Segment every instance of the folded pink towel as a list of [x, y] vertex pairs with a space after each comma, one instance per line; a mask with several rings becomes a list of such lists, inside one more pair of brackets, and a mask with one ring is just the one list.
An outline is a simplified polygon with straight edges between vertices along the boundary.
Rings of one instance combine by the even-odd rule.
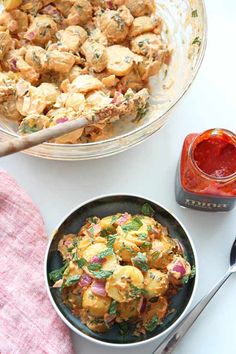
[[0, 354], [70, 354], [74, 352], [72, 346], [68, 328], [63, 324], [53, 308], [48, 298], [45, 287], [43, 271], [44, 253], [46, 248], [47, 242], [43, 221], [38, 209], [33, 204], [27, 195], [7, 173], [0, 171], [0, 258]]

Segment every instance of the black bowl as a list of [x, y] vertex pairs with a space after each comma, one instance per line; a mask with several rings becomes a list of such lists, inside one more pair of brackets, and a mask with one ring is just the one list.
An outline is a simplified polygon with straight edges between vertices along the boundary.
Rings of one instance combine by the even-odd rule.
[[92, 331], [76, 317], [71, 312], [62, 302], [60, 289], [52, 288], [52, 283], [49, 279], [48, 274], [53, 270], [62, 266], [62, 259], [60, 254], [57, 250], [59, 242], [63, 235], [69, 233], [77, 233], [89, 216], [97, 216], [101, 218], [113, 214], [127, 212], [133, 214], [141, 213], [141, 208], [144, 203], [148, 203], [154, 209], [155, 213], [154, 218], [167, 227], [171, 236], [178, 239], [184, 247], [185, 253], [191, 265], [197, 268], [196, 259], [196, 253], [191, 240], [187, 232], [175, 216], [158, 204], [153, 201], [138, 196], [130, 195], [110, 195], [100, 197], [86, 202], [79, 206], [67, 216], [58, 228], [49, 244], [46, 255], [46, 283], [48, 292], [53, 305], [57, 312], [66, 324], [76, 333], [88, 337], [93, 340], [103, 342], [112, 345], [125, 345], [138, 343], [156, 338], [165, 333], [181, 317], [188, 307], [193, 296], [197, 281], [197, 275], [181, 288], [177, 295], [173, 297], [170, 306], [173, 311], [165, 318], [163, 323], [152, 332], [144, 336], [137, 337], [132, 335], [132, 327], [126, 336], [121, 335], [117, 325], [114, 325], [112, 329], [104, 333], [96, 333]]

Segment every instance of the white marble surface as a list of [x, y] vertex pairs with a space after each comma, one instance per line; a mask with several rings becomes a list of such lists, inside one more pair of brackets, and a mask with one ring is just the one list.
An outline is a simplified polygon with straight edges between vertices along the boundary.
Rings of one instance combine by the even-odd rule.
[[[236, 4], [235, 0], [207, 0], [208, 19], [209, 25], [208, 46], [205, 58], [199, 74], [190, 91], [176, 111], [172, 119], [161, 131], [142, 144], [124, 153], [106, 159], [83, 162], [59, 162], [42, 160], [20, 154], [1, 159], [0, 167], [6, 169], [29, 193], [42, 212], [48, 233], [49, 233], [67, 212], [81, 202], [100, 194], [124, 192], [140, 194], [154, 199], [172, 210], [182, 221], [190, 232], [197, 248], [200, 267], [199, 283], [194, 302], [206, 293], [224, 272], [228, 265], [230, 248], [236, 234], [235, 224], [236, 210], [223, 214], [214, 214], [183, 209], [176, 204], [174, 196], [174, 176], [183, 138], [190, 132], [199, 132], [212, 127], [222, 127], [235, 130], [236, 126], [235, 86], [236, 72], [236, 52], [235, 48], [236, 28], [235, 24]], [[179, 354], [232, 354], [236, 353], [235, 341], [236, 305], [235, 299], [236, 287], [236, 276], [232, 276], [201, 316], [174, 353]], [[83, 338], [72, 336], [77, 354], [109, 354], [111, 350], [90, 343]], [[126, 354], [150, 354], [157, 343], [151, 345], [141, 346], [132, 350], [122, 350]], [[121, 350], [111, 349], [114, 354], [119, 353]]]

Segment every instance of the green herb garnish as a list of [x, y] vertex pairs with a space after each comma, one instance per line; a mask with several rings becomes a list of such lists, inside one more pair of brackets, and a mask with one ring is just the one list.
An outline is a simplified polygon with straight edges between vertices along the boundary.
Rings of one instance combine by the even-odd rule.
[[146, 216], [153, 217], [153, 216], [155, 213], [154, 209], [147, 203], [146, 203], [142, 206], [141, 210], [142, 214], [144, 214]]
[[61, 279], [66, 268], [67, 268], [68, 265], [67, 261], [61, 268], [57, 269], [54, 270], [49, 273], [49, 279], [53, 281], [54, 282], [55, 282]]
[[113, 254], [113, 249], [110, 247], [109, 247], [103, 251], [101, 251], [98, 255], [99, 259], [104, 259], [104, 258]]
[[77, 264], [79, 268], [81, 268], [87, 264], [87, 261], [83, 258], [81, 258], [77, 260]]
[[138, 231], [143, 224], [141, 220], [137, 217], [135, 217], [132, 221], [125, 225], [121, 226], [123, 231]]
[[116, 239], [116, 235], [108, 235], [107, 238], [107, 247], [112, 248], [114, 243]]
[[185, 284], [187, 284], [189, 280], [190, 279], [191, 279], [195, 276], [196, 272], [196, 270], [195, 266], [193, 266], [190, 274], [189, 275], [185, 275], [182, 279], [182, 283]]
[[155, 314], [150, 321], [146, 324], [144, 324], [145, 329], [149, 332], [153, 331], [157, 326], [159, 321], [157, 315]]
[[115, 315], [117, 312], [117, 305], [118, 305], [117, 301], [113, 300], [111, 303], [110, 307], [109, 308], [108, 313], [111, 315]]
[[113, 274], [113, 271], [101, 270], [99, 271], [92, 271], [92, 275], [93, 274], [95, 278], [99, 279], [103, 279], [107, 278]]
[[140, 269], [144, 271], [147, 271], [149, 268], [147, 262], [147, 258], [143, 253], [139, 252], [138, 252], [136, 256], [133, 258], [132, 259], [133, 264]]
[[198, 35], [197, 38], [196, 36], [194, 40], [193, 40], [192, 44], [196, 44], [200, 46], [201, 45], [201, 41]]
[[198, 13], [197, 10], [193, 10], [192, 13], [192, 17], [198, 17]]
[[91, 272], [100, 270], [102, 266], [100, 263], [90, 263], [88, 266], [88, 270], [91, 271]]
[[152, 261], [154, 262], [159, 258], [160, 252], [158, 251], [154, 251], [151, 256], [152, 257]]
[[142, 233], [138, 235], [138, 239], [143, 240], [145, 240], [147, 238], [147, 234], [143, 233]]
[[74, 275], [69, 277], [68, 277], [63, 285], [64, 286], [69, 286], [73, 285], [79, 281], [80, 277], [80, 275]]
[[144, 289], [139, 288], [135, 286], [132, 284], [130, 284], [130, 296], [134, 298], [140, 297], [142, 295], [146, 295], [147, 293], [148, 292]]

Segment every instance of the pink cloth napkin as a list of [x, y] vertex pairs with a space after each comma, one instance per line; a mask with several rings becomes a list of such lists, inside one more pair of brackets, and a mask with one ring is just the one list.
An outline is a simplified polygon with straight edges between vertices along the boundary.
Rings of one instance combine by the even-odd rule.
[[42, 218], [38, 210], [27, 195], [7, 173], [0, 171], [0, 354], [69, 354], [73, 353], [73, 349], [68, 328], [63, 323], [54, 310], [48, 298], [45, 287], [43, 271], [44, 254], [46, 249], [47, 241]]

